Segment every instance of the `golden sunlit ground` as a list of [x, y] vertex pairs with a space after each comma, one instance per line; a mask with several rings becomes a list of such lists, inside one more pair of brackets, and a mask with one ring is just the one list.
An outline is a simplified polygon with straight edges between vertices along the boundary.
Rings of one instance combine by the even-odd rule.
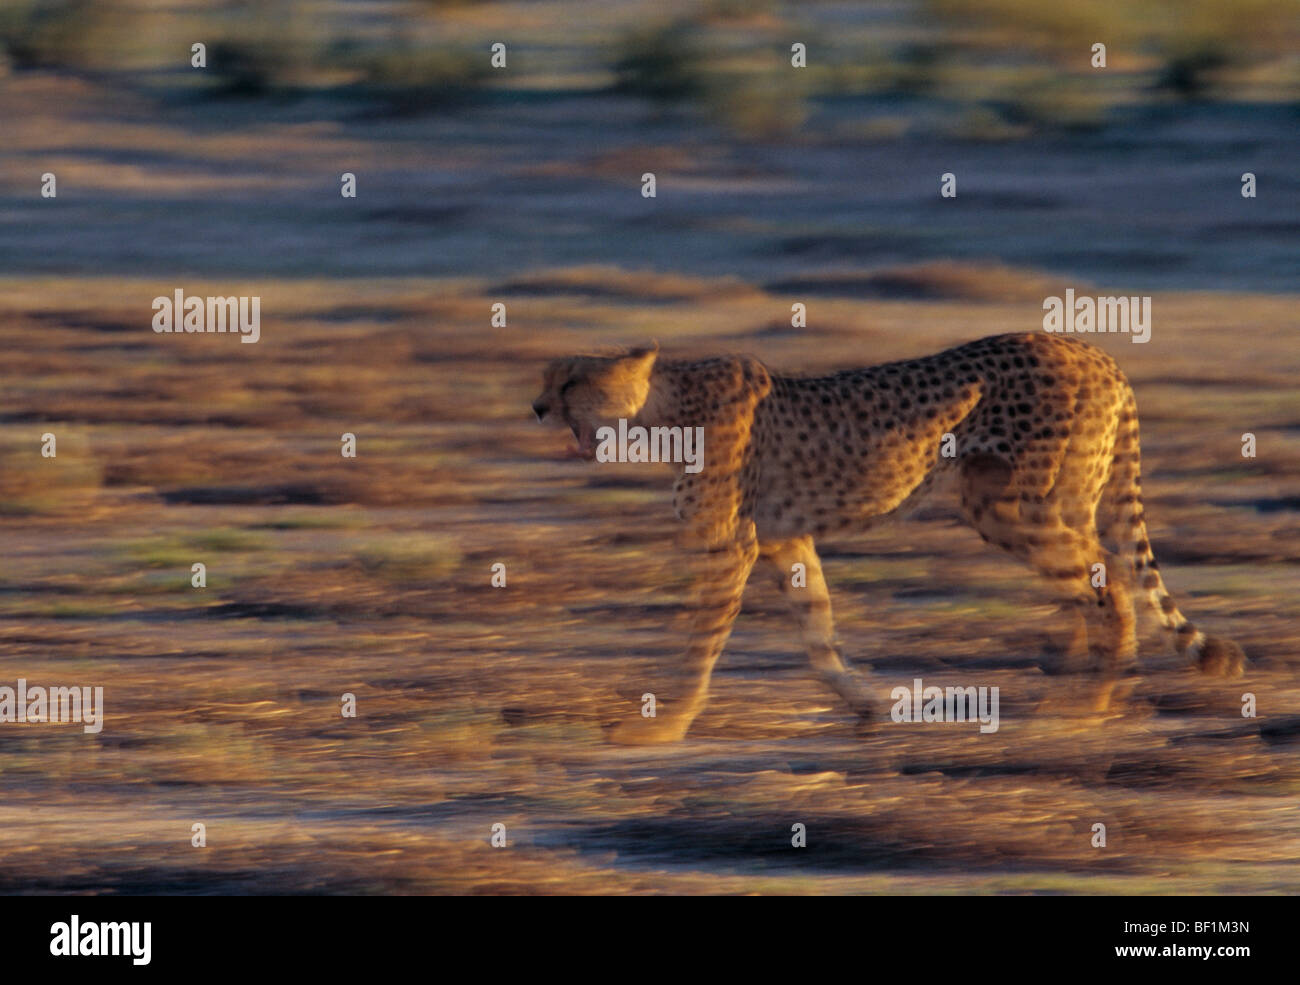
[[[4, 680], [104, 686], [107, 722], [97, 737], [72, 726], [5, 726], [0, 739], [0, 892], [937, 892], [1294, 893], [1300, 886], [1300, 636], [1300, 518], [1300, 358], [1290, 297], [1157, 293], [1152, 343], [1105, 340], [1136, 386], [1142, 423], [1147, 523], [1170, 590], [1196, 623], [1238, 640], [1254, 661], [1241, 681], [1199, 678], [1145, 635], [1144, 673], [1125, 715], [1100, 721], [1066, 713], [1081, 678], [1051, 655], [1052, 606], [1027, 573], [941, 513], [867, 538], [821, 545], [843, 641], [880, 696], [879, 727], [862, 736], [810, 675], [776, 590], [756, 580], [718, 670], [709, 707], [682, 745], [628, 750], [603, 744], [601, 721], [634, 712], [641, 679], [685, 642], [685, 564], [673, 546], [669, 474], [655, 466], [592, 466], [563, 458], [567, 435], [538, 427], [528, 411], [548, 357], [657, 338], [667, 354], [747, 351], [779, 369], [813, 371], [923, 354], [960, 340], [1039, 324], [1039, 275], [926, 267], [875, 283], [870, 301], [772, 293], [739, 280], [640, 275], [588, 268], [486, 280], [181, 281], [189, 294], [260, 294], [263, 341], [152, 334], [147, 301], [179, 284], [105, 278], [0, 280], [0, 539], [0, 635]], [[1001, 687], [1001, 730], [889, 722], [889, 691], [914, 679]], [[809, 328], [788, 327], [792, 300], [809, 302]], [[506, 301], [510, 327], [491, 328], [489, 305]], [[356, 460], [339, 456], [341, 433], [358, 436]], [[57, 435], [58, 458], [40, 458], [42, 433]], [[209, 587], [190, 588], [190, 564], [202, 561]], [[357, 695], [358, 718], [339, 716], [342, 693]], [[808, 848], [790, 848], [792, 824], [807, 825]], [[1242, 693], [1257, 695], [1259, 718], [1241, 717]], [[509, 848], [488, 845], [495, 822], [507, 825]], [[208, 848], [190, 847], [193, 823], [206, 824]], [[493, 563], [507, 565], [507, 588], [490, 587]], [[1257, 435], [1257, 458], [1240, 455], [1245, 431]], [[1107, 825], [1107, 847], [1091, 847], [1094, 823]]]

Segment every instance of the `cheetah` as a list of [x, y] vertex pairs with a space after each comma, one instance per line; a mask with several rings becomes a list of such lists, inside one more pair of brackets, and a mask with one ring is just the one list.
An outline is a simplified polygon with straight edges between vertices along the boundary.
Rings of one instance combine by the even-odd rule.
[[[692, 634], [681, 664], [657, 696], [657, 716], [614, 723], [608, 738], [619, 743], [680, 741], [703, 708], [712, 671], [740, 608], [743, 589], [756, 563], [765, 566], [793, 607], [812, 669], [857, 715], [869, 721], [872, 705], [862, 678], [844, 662], [835, 634], [828, 592], [814, 538], [851, 534], [910, 513], [944, 487], [964, 519], [981, 537], [1036, 569], [1049, 591], [1074, 617], [1099, 660], [1094, 711], [1106, 711], [1121, 677], [1134, 673], [1137, 655], [1134, 591], [1142, 592], [1181, 654], [1204, 673], [1238, 676], [1246, 658], [1236, 643], [1203, 633], [1181, 613], [1166, 589], [1147, 536], [1141, 494], [1138, 424], [1134, 393], [1116, 362], [1100, 349], [1072, 337], [1034, 333], [987, 337], [928, 356], [811, 378], [776, 375], [755, 358], [730, 356], [693, 361], [660, 360], [657, 344], [610, 357], [580, 356], [550, 363], [533, 412], [571, 427], [581, 458], [594, 459], [597, 430], [623, 420], [646, 427], [703, 427], [704, 466], [695, 475], [678, 466], [673, 509], [699, 559]], [[804, 585], [794, 586], [795, 564], [803, 565]]]

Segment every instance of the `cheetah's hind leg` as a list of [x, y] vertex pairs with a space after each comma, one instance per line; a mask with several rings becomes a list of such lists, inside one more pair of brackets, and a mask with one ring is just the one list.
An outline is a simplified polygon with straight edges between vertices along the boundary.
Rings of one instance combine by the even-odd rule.
[[[1029, 564], [1039, 573], [1053, 597], [1084, 612], [1090, 649], [1098, 657], [1099, 669], [1080, 710], [1087, 714], [1104, 714], [1119, 705], [1136, 684], [1136, 619], [1129, 586], [1131, 581], [1120, 559], [1102, 547], [1092, 521], [1091, 496], [1081, 495], [1080, 502], [1066, 506], [1052, 497], [1025, 493], [1011, 465], [995, 455], [976, 455], [962, 463], [961, 500], [962, 513], [981, 538]], [[1109, 577], [1104, 585], [1093, 587], [1094, 564], [1102, 563]]]

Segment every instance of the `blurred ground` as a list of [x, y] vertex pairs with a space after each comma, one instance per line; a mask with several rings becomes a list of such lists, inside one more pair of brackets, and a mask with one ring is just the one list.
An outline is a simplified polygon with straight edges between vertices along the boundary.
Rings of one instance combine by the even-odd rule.
[[[509, 292], [512, 328], [487, 328], [488, 303], [508, 285], [437, 282], [253, 284], [274, 316], [255, 347], [228, 337], [159, 338], [141, 327], [138, 303], [155, 285], [127, 281], [3, 282], [0, 336], [5, 348], [0, 633], [7, 678], [104, 685], [108, 723], [98, 738], [70, 728], [7, 726], [0, 735], [0, 886], [4, 891], [325, 892], [849, 891], [1294, 892], [1300, 774], [1296, 623], [1300, 438], [1290, 300], [1259, 296], [1157, 295], [1152, 343], [1110, 342], [1140, 395], [1149, 525], [1171, 590], [1197, 621], [1239, 640], [1256, 662], [1241, 682], [1203, 680], [1168, 657], [1150, 658], [1130, 715], [1103, 722], [1065, 717], [1051, 705], [1078, 683], [1042, 656], [1053, 611], [1018, 567], [940, 516], [824, 550], [846, 652], [872, 667], [884, 724], [864, 739], [811, 679], [775, 591], [756, 581], [715, 680], [713, 701], [683, 746], [632, 751], [603, 746], [598, 722], [629, 710], [641, 670], [675, 655], [684, 638], [682, 561], [671, 548], [670, 478], [654, 466], [589, 466], [562, 459], [565, 436], [538, 427], [527, 412], [545, 356], [655, 335], [670, 352], [749, 350], [776, 366], [815, 369], [892, 358], [1035, 321], [1037, 304], [977, 301], [816, 301], [807, 331], [781, 328], [790, 301], [739, 283], [588, 270], [518, 280]], [[915, 678], [1001, 686], [1001, 731], [889, 723], [888, 691]], [[339, 718], [339, 694], [357, 693], [360, 718]], [[39, 459], [38, 436], [58, 434], [58, 460]], [[357, 433], [359, 459], [340, 458], [338, 434]], [[488, 847], [490, 825], [506, 823], [512, 848]], [[192, 822], [208, 824], [209, 849], [188, 847]], [[208, 565], [209, 588], [189, 589], [193, 561]], [[1258, 695], [1260, 718], [1240, 718], [1242, 692]], [[1240, 458], [1242, 431], [1258, 435], [1259, 458]], [[808, 825], [809, 848], [789, 848], [792, 823]], [[1089, 847], [1094, 822], [1108, 824], [1108, 848]], [[506, 563], [508, 588], [489, 587], [490, 566]]]

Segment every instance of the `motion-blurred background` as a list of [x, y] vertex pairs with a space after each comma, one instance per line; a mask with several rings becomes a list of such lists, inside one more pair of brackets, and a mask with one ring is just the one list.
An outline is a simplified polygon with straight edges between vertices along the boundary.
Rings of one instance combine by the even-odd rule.
[[[0, 892], [103, 892], [1295, 892], [1300, 781], [1297, 657], [1300, 411], [1295, 401], [1300, 3], [1290, 0], [898, 0], [894, 2], [198, 2], [2, 0], [0, 31], [0, 681], [105, 687], [105, 729], [0, 723]], [[669, 354], [746, 351], [783, 370], [817, 371], [921, 354], [986, 333], [1040, 328], [1043, 298], [1069, 289], [1154, 296], [1151, 342], [1101, 339], [1133, 379], [1141, 406], [1148, 525], [1170, 588], [1192, 618], [1240, 641], [1256, 662], [1242, 682], [1198, 680], [1154, 645], [1129, 715], [1103, 723], [1068, 713], [1077, 672], [1052, 650], [1053, 610], [1025, 573], [939, 513], [909, 528], [823, 549], [842, 637], [882, 695], [913, 680], [1001, 687], [1001, 731], [891, 724], [860, 737], [809, 675], [776, 591], [756, 582], [716, 676], [712, 704], [683, 746], [631, 752], [602, 745], [599, 721], [635, 711], [646, 671], [677, 652], [687, 631], [665, 474], [649, 467], [577, 465], [527, 414], [548, 357], [657, 338]], [[259, 295], [262, 341], [151, 332], [153, 297]], [[488, 845], [495, 822], [508, 826], [510, 849]], [[789, 847], [794, 822], [808, 826], [808, 848]], [[358, 718], [339, 716], [342, 693], [357, 695]], [[358, 458], [339, 455], [342, 433], [357, 435]], [[1256, 694], [1259, 718], [1241, 717], [1242, 693]], [[194, 562], [208, 566], [207, 588], [190, 587]], [[957, 198], [939, 196], [942, 174], [956, 175]], [[44, 433], [57, 435], [58, 458], [40, 456]], [[207, 848], [191, 846], [193, 823], [207, 825]]]

